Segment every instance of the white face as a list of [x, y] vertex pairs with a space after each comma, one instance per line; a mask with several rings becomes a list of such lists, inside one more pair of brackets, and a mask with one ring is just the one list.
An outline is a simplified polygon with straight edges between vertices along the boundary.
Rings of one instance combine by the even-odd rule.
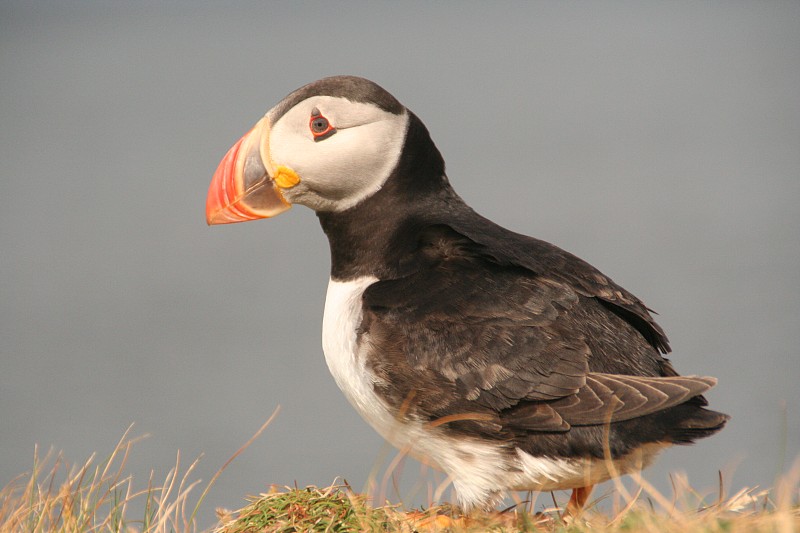
[[[325, 96], [314, 96], [300, 102], [289, 110], [274, 123], [270, 115], [275, 113], [275, 107], [267, 115], [272, 123], [269, 141], [269, 151], [273, 167], [285, 166], [293, 170], [301, 180], [293, 187], [281, 190], [289, 202], [305, 205], [317, 211], [340, 211], [350, 208], [379, 190], [397, 164], [404, 144], [408, 123], [408, 112], [397, 115], [385, 111], [374, 105], [350, 101], [344, 98]], [[316, 140], [311, 125], [312, 114], [318, 112], [337, 132]]]

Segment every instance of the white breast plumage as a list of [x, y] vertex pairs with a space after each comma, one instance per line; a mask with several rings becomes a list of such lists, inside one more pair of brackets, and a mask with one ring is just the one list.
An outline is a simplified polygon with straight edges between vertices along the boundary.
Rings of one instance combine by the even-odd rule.
[[335, 381], [348, 400], [364, 419], [384, 437], [388, 439], [396, 422], [381, 399], [374, 392], [375, 378], [367, 368], [365, 361], [357, 356], [357, 332], [362, 316], [362, 295], [366, 288], [378, 280], [374, 277], [368, 276], [349, 281], [341, 282], [332, 279], [329, 283], [324, 310], [322, 344], [327, 364]]

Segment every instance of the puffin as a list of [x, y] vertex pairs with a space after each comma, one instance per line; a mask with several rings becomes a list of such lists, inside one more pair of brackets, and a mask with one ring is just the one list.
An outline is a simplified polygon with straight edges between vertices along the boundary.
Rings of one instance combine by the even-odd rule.
[[680, 376], [665, 356], [670, 350], [668, 339], [643, 302], [588, 263], [550, 243], [505, 229], [475, 212], [451, 187], [443, 158], [422, 121], [377, 83], [351, 75], [319, 79], [296, 90], [275, 105], [225, 154], [213, 176], [207, 197], [206, 216], [209, 226], [274, 217], [297, 203], [313, 209], [330, 244], [331, 269], [322, 322], [322, 349], [331, 374], [348, 401], [381, 436], [400, 450], [446, 473], [454, 487], [458, 505], [466, 513], [494, 508], [509, 491], [573, 490], [565, 512], [579, 513], [595, 484], [646, 468], [665, 447], [688, 444], [720, 431], [730, 416], [708, 409], [703, 394], [717, 383], [714, 377]]

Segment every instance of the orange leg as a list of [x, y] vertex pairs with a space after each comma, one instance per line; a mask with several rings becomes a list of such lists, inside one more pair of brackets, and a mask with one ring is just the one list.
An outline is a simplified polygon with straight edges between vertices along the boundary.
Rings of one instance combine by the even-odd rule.
[[570, 516], [575, 517], [581, 512], [593, 488], [593, 484], [585, 487], [581, 487], [573, 489], [572, 494], [565, 510], [564, 516]]

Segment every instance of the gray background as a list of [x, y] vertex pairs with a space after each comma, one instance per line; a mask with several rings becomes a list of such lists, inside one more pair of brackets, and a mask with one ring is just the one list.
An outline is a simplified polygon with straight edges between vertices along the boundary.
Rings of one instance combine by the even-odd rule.
[[[153, 468], [159, 478], [172, 466], [177, 449], [188, 459], [205, 453], [197, 475], [205, 480], [255, 431], [279, 403], [283, 411], [268, 431], [225, 472], [207, 499], [202, 525], [210, 525], [214, 506], [235, 507], [270, 484], [326, 485], [341, 475], [359, 489], [382, 456], [382, 442], [350, 408], [329, 376], [320, 349], [321, 316], [329, 265], [327, 245], [312, 212], [300, 207], [269, 221], [207, 228], [203, 204], [211, 175], [229, 146], [286, 93], [317, 78], [345, 72], [378, 81], [424, 120], [445, 157], [452, 184], [476, 210], [505, 226], [555, 243], [591, 262], [657, 310], [674, 346], [673, 360], [680, 373], [718, 376], [720, 385], [708, 395], [713, 407], [734, 417], [718, 437], [666, 453], [646, 477], [668, 491], [668, 472], [686, 470], [697, 489], [715, 488], [720, 468], [731, 488], [770, 486], [800, 451], [798, 339], [800, 308], [800, 2], [384, 3], [238, 3], [234, 5], [187, 3], [2, 2], [0, 12], [0, 485], [30, 468], [35, 442], [80, 463], [94, 450], [105, 456], [129, 424], [152, 437], [135, 447], [130, 468], [140, 488]], [[403, 476], [416, 480], [418, 467], [408, 463]]]

